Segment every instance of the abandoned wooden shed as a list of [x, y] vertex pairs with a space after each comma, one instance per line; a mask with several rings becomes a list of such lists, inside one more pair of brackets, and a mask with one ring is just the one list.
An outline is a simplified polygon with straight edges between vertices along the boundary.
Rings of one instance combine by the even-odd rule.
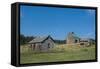
[[37, 37], [30, 41], [29, 43], [32, 49], [32, 50], [39, 51], [48, 51], [49, 49], [54, 47], [54, 41], [52, 37], [50, 36], [46, 36], [48, 37]]
[[88, 38], [81, 38], [80, 42], [81, 43], [79, 44], [85, 46], [83, 45], [88, 46], [89, 46], [95, 43], [95, 40]]

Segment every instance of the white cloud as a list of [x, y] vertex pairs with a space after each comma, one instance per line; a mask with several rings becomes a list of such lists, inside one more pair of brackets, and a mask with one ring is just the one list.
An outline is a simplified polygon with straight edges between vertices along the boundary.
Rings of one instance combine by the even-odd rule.
[[95, 10], [90, 10], [90, 9], [86, 11], [89, 15], [91, 15], [95, 13]]
[[95, 33], [94, 32], [90, 32], [82, 36], [82, 38], [95, 38]]

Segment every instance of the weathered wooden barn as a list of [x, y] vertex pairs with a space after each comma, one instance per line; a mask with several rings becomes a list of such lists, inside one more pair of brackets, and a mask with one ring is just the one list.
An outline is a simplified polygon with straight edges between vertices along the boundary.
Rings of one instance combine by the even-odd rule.
[[52, 48], [54, 47], [54, 41], [52, 37], [50, 36], [46, 36], [48, 37], [37, 37], [30, 41], [29, 43], [32, 49], [32, 50], [39, 51], [47, 51]]
[[66, 44], [67, 43], [68, 44], [79, 43], [80, 42], [80, 38], [76, 36], [74, 32], [69, 32], [67, 36]]
[[69, 32], [67, 36], [66, 43], [70, 45], [71, 45], [75, 44], [73, 45], [77, 44], [83, 46], [89, 46], [94, 43], [95, 43], [95, 40], [88, 38], [80, 38], [76, 36], [74, 32]]

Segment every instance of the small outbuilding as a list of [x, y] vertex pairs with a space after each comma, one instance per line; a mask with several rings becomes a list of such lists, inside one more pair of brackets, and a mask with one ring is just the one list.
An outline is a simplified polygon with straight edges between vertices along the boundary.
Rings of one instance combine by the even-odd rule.
[[46, 36], [48, 37], [37, 37], [30, 41], [29, 43], [32, 49], [32, 50], [39, 51], [47, 51], [52, 48], [54, 47], [54, 41], [52, 37], [50, 36]]
[[85, 46], [83, 45], [88, 46], [89, 46], [93, 45], [95, 41], [93, 39], [85, 38], [81, 38], [80, 42], [80, 46], [81, 45]]

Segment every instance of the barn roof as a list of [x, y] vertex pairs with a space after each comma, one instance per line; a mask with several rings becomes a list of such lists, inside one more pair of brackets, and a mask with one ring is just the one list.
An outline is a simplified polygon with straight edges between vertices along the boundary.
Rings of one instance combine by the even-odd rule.
[[69, 37], [76, 39], [81, 39], [73, 32], [69, 32], [68, 34], [68, 38]]
[[74, 37], [73, 35], [74, 39], [81, 39], [79, 37], [75, 36]]
[[35, 43], [42, 42], [48, 38], [48, 37], [52, 38], [49, 36], [45, 36], [47, 37], [37, 37], [30, 41], [29, 43]]
[[89, 41], [94, 39], [88, 38], [81, 38], [80, 42], [81, 41]]

